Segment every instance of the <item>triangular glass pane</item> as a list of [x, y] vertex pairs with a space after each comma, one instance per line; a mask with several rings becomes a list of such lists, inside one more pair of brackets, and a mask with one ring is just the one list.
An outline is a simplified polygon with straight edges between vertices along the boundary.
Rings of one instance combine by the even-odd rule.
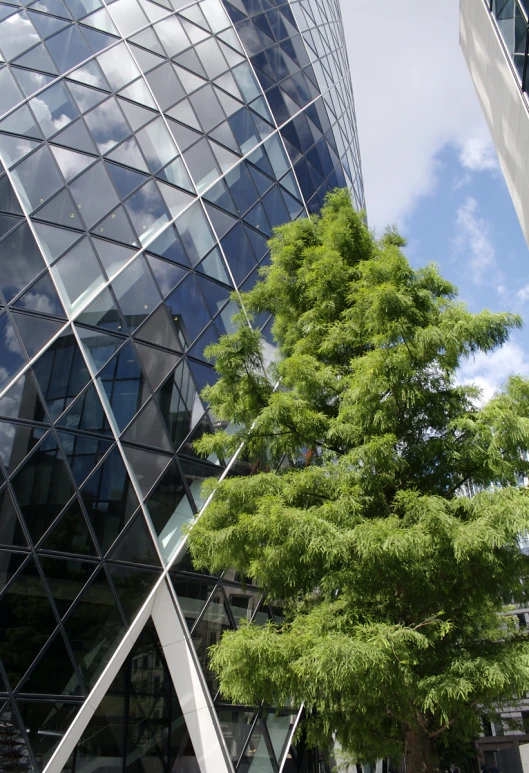
[[64, 459], [54, 436], [50, 434], [32, 454], [12, 480], [12, 485], [25, 521], [33, 540], [38, 541], [74, 493], [74, 489]]
[[[107, 562], [107, 570], [112, 580], [117, 595], [127, 620], [131, 623], [143, 604], [159, 577], [159, 571], [138, 567], [126, 566]], [[129, 549], [128, 544], [124, 547], [123, 556], [135, 550], [145, 550], [146, 545], [138, 546], [136, 541]], [[149, 752], [153, 746], [149, 741]], [[139, 563], [153, 563], [145, 560]], [[118, 542], [118, 551], [121, 546]], [[159, 559], [154, 562], [158, 565]], [[151, 539], [149, 547], [153, 544]], [[141, 552], [137, 554], [141, 557]]]
[[237, 709], [231, 706], [221, 706], [216, 706], [217, 717], [232, 761], [235, 766], [240, 758], [246, 745], [256, 712], [254, 709]]
[[78, 499], [76, 498], [69, 506], [60, 518], [55, 523], [40, 544], [39, 548], [43, 550], [90, 556], [96, 556], [97, 553]]
[[111, 91], [110, 87], [106, 79], [100, 66], [96, 60], [93, 59], [75, 70], [68, 75], [69, 78], [106, 91]]
[[[32, 559], [8, 586], [0, 602], [0, 655], [6, 669], [9, 681], [13, 687], [17, 685], [55, 629], [57, 622], [40, 575]], [[32, 616], [28, 616], [28, 609], [32, 609]], [[35, 619], [39, 620], [37, 626], [32, 623]], [[20, 640], [24, 641], [21, 647]], [[15, 631], [16, 637], [12, 636]]]
[[206, 73], [195, 50], [193, 49], [188, 49], [187, 51], [175, 57], [173, 61], [177, 64], [193, 73], [195, 73], [205, 79], [207, 79]]
[[8, 167], [12, 166], [18, 161], [23, 158], [35, 148], [39, 145], [39, 142], [19, 137], [15, 137], [7, 135], [0, 135], [0, 150], [4, 161]]
[[64, 310], [48, 272], [47, 272], [36, 282], [15, 302], [14, 306], [44, 314], [48, 314], [65, 318]]
[[173, 226], [167, 229], [148, 246], [148, 251], [168, 260], [187, 266], [190, 265], [189, 260], [178, 236]]
[[150, 390], [146, 382], [141, 368], [131, 343], [127, 343], [105, 367], [101, 372], [99, 378], [105, 391], [117, 425], [120, 431], [123, 431], [151, 394]]
[[112, 287], [123, 315], [130, 329], [134, 331], [159, 305], [161, 298], [153, 278], [143, 257], [141, 256], [133, 261], [113, 282]]
[[220, 285], [205, 278], [197, 275], [197, 280], [203, 292], [212, 316], [216, 314], [222, 309], [229, 298], [231, 293], [230, 289]]
[[58, 70], [46, 50], [45, 45], [41, 43], [14, 61], [14, 64], [24, 67], [30, 70], [36, 70], [40, 72], [48, 73], [54, 75], [58, 75]]
[[265, 194], [271, 187], [273, 185], [273, 181], [271, 180], [254, 166], [250, 164], [247, 164], [249, 169], [253, 180], [261, 196]]
[[20, 108], [16, 110], [0, 122], [0, 131], [21, 135], [38, 140], [43, 140], [43, 135], [26, 104]]
[[0, 214], [0, 238], [7, 234], [16, 224], [20, 223], [20, 218], [15, 216]]
[[[0, 550], [0, 592], [4, 591], [27, 558], [29, 554], [18, 552], [13, 552], [10, 550]], [[34, 566], [32, 559], [29, 563]]]
[[209, 597], [217, 585], [217, 579], [212, 577], [209, 581], [187, 574], [179, 574], [175, 572], [170, 574], [170, 578], [188, 627], [190, 630], [200, 615]]
[[196, 267], [196, 271], [206, 275], [227, 285], [232, 286], [232, 282], [227, 271], [225, 263], [217, 247]]
[[106, 558], [112, 561], [122, 561], [135, 564], [144, 564], [159, 567], [160, 561], [152, 540], [151, 535], [141, 510], [118, 540]]
[[84, 589], [74, 609], [65, 622], [65, 630], [86, 685], [92, 687], [114, 653], [125, 632], [124, 626], [104, 570], [101, 570], [91, 585]]
[[101, 9], [82, 19], [83, 24], [94, 28], [117, 36], [119, 34], [108, 13], [105, 9]]
[[125, 99], [118, 98], [119, 103], [129, 123], [134, 131], [136, 131], [150, 121], [157, 114], [135, 103], [130, 102]]
[[210, 188], [203, 196], [204, 199], [237, 217], [237, 212], [231, 195], [224, 179], [221, 179]]
[[78, 695], [82, 693], [81, 687], [64, 641], [59, 631], [48, 646], [40, 653], [39, 658], [29, 675], [19, 687], [20, 693], [25, 694], [59, 695], [70, 696]]
[[100, 327], [112, 331], [126, 333], [127, 331], [125, 324], [115, 303], [112, 295], [109, 289], [105, 288], [89, 306], [87, 306], [77, 319], [78, 323]]
[[96, 471], [84, 485], [81, 491], [82, 498], [93, 526], [96, 535], [103, 552], [107, 551], [136, 510], [139, 504], [119, 450], [115, 448], [98, 467]]
[[[192, 93], [205, 84], [204, 77], [200, 77], [179, 65], [174, 64], [173, 66], [185, 90], [188, 95]], [[188, 56], [196, 56], [195, 52], [191, 49], [186, 54], [182, 55], [185, 59]]]
[[98, 223], [92, 231], [103, 237], [117, 241], [130, 246], [138, 246], [137, 238], [133, 231], [127, 216], [122, 206], [120, 206], [103, 220]]
[[49, 84], [54, 80], [54, 76], [50, 75], [45, 75], [36, 71], [26, 70], [13, 66], [12, 71], [16, 78], [26, 97], [29, 97], [42, 88]]
[[0, 179], [0, 206], [2, 211], [14, 215], [23, 215], [23, 211], [17, 198], [14, 190], [7, 175], [4, 174]]
[[88, 388], [72, 405], [59, 421], [57, 426], [61, 426], [71, 429], [76, 429], [88, 431], [109, 436], [113, 436], [111, 430], [96, 389], [92, 383]]
[[17, 419], [24, 419], [37, 422], [47, 422], [46, 412], [43, 404], [38, 394], [34, 378], [31, 371], [27, 371], [7, 392], [0, 400], [0, 416]]
[[79, 239], [81, 235], [78, 231], [70, 231], [63, 228], [56, 228], [53, 226], [35, 222], [33, 224], [39, 240], [43, 252], [48, 263], [52, 263]]
[[267, 744], [265, 735], [266, 731], [263, 720], [259, 719], [255, 725], [250, 738], [246, 749], [241, 759], [237, 771], [241, 773], [249, 773], [254, 770], [259, 770], [259, 773], [274, 773], [277, 769], [277, 765], [272, 751], [269, 751]]
[[237, 219], [230, 216], [223, 211], [206, 203], [205, 202], [205, 207], [217, 235], [218, 239], [222, 239], [231, 228], [237, 223]]
[[130, 259], [135, 254], [135, 250], [129, 247], [125, 247], [99, 238], [94, 238], [93, 243], [101, 261], [109, 278], [113, 277]]
[[[176, 217], [190, 204], [193, 199], [191, 195], [175, 188], [162, 182], [158, 182], [158, 187], [161, 193], [172, 218]], [[179, 174], [175, 169], [177, 182], [174, 184], [180, 184], [185, 181], [188, 184], [190, 184], [189, 178], [183, 167]], [[171, 166], [180, 161], [180, 159], [175, 159]]]
[[133, 421], [123, 436], [123, 441], [144, 445], [162, 450], [172, 454], [173, 448], [169, 440], [165, 426], [158, 409], [155, 401], [151, 400]]
[[31, 358], [41, 350], [47, 343], [61, 328], [63, 323], [53, 320], [17, 312], [13, 312], [13, 317], [27, 352]]
[[96, 331], [76, 325], [79, 336], [86, 355], [95, 372], [98, 372], [109, 360], [116, 352], [124, 342], [124, 339], [100, 331]]
[[67, 227], [83, 229], [84, 226], [78, 214], [78, 209], [73, 202], [68, 190], [65, 189], [49, 202], [41, 209], [34, 213], [34, 217], [49, 222]]
[[22, 528], [10, 493], [8, 489], [4, 488], [0, 494], [0, 544], [9, 547], [27, 547], [27, 542]]
[[[131, 44], [131, 50], [140, 68], [144, 73], [163, 63], [164, 59], [159, 56], [134, 45], [135, 44]], [[146, 3], [149, 0], [145, 0]]]
[[98, 152], [90, 136], [83, 119], [81, 119], [71, 124], [65, 129], [53, 137], [53, 142], [71, 148], [93, 154], [97, 154]]
[[86, 156], [82, 153], [77, 153], [72, 150], [66, 150], [66, 148], [56, 148], [52, 147], [52, 152], [67, 183], [96, 161], [92, 156]]
[[[167, 115], [185, 125], [197, 130], [198, 132], [202, 132], [202, 128], [192, 106], [188, 99], [183, 99], [174, 107], [167, 111]], [[181, 145], [180, 147], [181, 151], [183, 149]], [[177, 137], [174, 138], [178, 141]]]
[[69, 86], [71, 92], [81, 112], [84, 113], [97, 105], [107, 98], [108, 94], [100, 91], [80, 84], [70, 83]]
[[[157, 177], [165, 180], [173, 185], [177, 186], [193, 193], [194, 193], [194, 187], [181, 158], [179, 157], [175, 159], [163, 169], [156, 173]], [[172, 212], [171, 199], [166, 198], [166, 202], [168, 205], [171, 212]]]
[[156, 105], [150, 92], [143, 78], [140, 78], [135, 81], [119, 92], [120, 95], [132, 101], [153, 109], [154, 111], [156, 109]]
[[287, 750], [289, 742], [297, 715], [291, 711], [285, 710], [275, 711], [269, 710], [264, 718], [272, 746], [278, 765], [281, 764], [283, 757]]
[[[236, 154], [240, 154], [240, 147], [235, 138], [227, 120], [208, 134], [211, 138], [226, 146]], [[235, 164], [235, 161], [231, 162]]]
[[170, 353], [136, 342], [136, 346], [141, 360], [154, 391], [158, 388], [164, 379], [168, 374], [176, 365], [180, 359], [178, 355]]
[[116, 38], [108, 34], [92, 29], [84, 27], [83, 30], [83, 34], [90, 46], [90, 47], [94, 53], [98, 53], [106, 48], [116, 42]]
[[180, 123], [178, 123], [170, 118], [167, 118], [168, 126], [177, 145], [180, 151], [184, 151], [197, 141], [202, 135], [185, 126]]
[[83, 435], [58, 431], [57, 434], [65, 457], [77, 486], [81, 486], [84, 481], [110, 448], [112, 442], [98, 438], [87, 437]]
[[182, 525], [191, 523], [194, 517], [194, 512], [188, 497], [175, 459], [169, 467], [146, 502], [150, 517], [158, 537], [158, 545], [163, 558], [168, 562], [180, 542], [182, 535]]
[[[177, 352], [181, 352], [182, 350], [171, 319], [166, 309], [165, 305], [161, 305], [134, 334], [134, 338], [143, 340], [155, 345], [170, 349]], [[173, 269], [180, 274], [185, 272], [170, 264], [166, 264], [171, 270]]]
[[185, 269], [155, 257], [151, 255], [147, 255], [147, 259], [160, 288], [163, 297], [169, 294], [179, 281], [188, 273]]
[[148, 168], [135, 138], [131, 137], [110, 153], [108, 154], [108, 158], [114, 161], [147, 173], [149, 172]]
[[219, 588], [214, 594], [199, 622], [195, 625], [191, 637], [210, 692], [214, 697], [218, 691], [218, 681], [209, 667], [208, 648], [219, 641], [225, 631], [232, 630], [234, 626], [226, 609], [226, 604], [222, 590]]
[[42, 438], [45, 433], [45, 429], [41, 427], [32, 427], [0, 421], [0, 436], [1, 440], [0, 451], [0, 456], [8, 474], [12, 473]]
[[192, 375], [186, 362], [182, 361], [173, 374], [165, 383], [157, 394], [158, 403], [169, 430], [169, 434], [176, 449], [179, 447], [189, 433], [192, 427], [204, 412]]
[[[251, 225], [257, 230], [263, 233], [265, 237], [269, 238], [271, 235], [271, 231], [268, 219], [264, 210], [264, 209], [259, 201], [249, 212], [244, 215], [244, 220]], [[298, 205], [298, 212], [300, 207]]]
[[137, 172], [107, 161], [105, 165], [121, 199], [123, 199], [130, 193], [145, 182], [147, 178], [143, 175]]
[[146, 49], [154, 52], [164, 57], [166, 56], [162, 46], [152, 27], [148, 27], [130, 38], [130, 41]]
[[132, 447], [124, 444], [123, 446], [127, 459], [133, 470], [142, 492], [145, 497], [171, 460], [171, 457]]

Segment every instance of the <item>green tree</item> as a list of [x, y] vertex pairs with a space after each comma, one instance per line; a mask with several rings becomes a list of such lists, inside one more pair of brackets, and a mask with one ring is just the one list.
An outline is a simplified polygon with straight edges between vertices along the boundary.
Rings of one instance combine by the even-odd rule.
[[194, 565], [219, 572], [230, 565], [258, 584], [287, 610], [283, 625], [246, 625], [225, 634], [210, 658], [225, 697], [245, 705], [263, 699], [270, 705], [306, 704], [306, 729], [310, 743], [329, 744], [334, 737], [352, 760], [406, 756], [408, 773], [432, 771], [440, 738], [450, 729], [469, 739], [478, 731], [478, 713], [529, 690], [529, 643], [504, 612], [506, 601], [527, 602], [527, 557], [519, 550], [519, 535], [529, 530], [529, 497], [519, 481], [529, 470], [523, 454], [529, 450], [529, 381], [511, 376], [502, 391], [483, 406], [477, 387], [457, 385], [456, 374], [462, 359], [499, 348], [522, 322], [511, 313], [470, 313], [456, 298], [456, 289], [431, 265], [415, 272], [402, 252], [404, 241], [394, 230], [375, 240], [344, 190], [330, 195], [320, 217], [296, 222], [277, 228], [271, 244], [271, 265], [262, 271], [262, 279], [242, 300], [249, 313], [272, 312], [278, 353], [274, 366], [265, 366], [258, 333], [251, 330], [242, 311], [236, 331], [208, 349], [221, 378], [204, 392], [216, 416], [232, 427], [198, 442], [200, 453], [230, 456], [242, 442], [252, 474], [213, 483], [214, 499], [189, 534]]

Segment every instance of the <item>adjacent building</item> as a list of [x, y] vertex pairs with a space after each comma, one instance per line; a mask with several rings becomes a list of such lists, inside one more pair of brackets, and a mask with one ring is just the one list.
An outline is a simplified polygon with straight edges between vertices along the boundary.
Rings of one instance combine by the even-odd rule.
[[529, 0], [460, 0], [460, 40], [463, 52], [481, 103], [507, 184], [526, 240], [529, 245], [529, 34]]
[[[271, 773], [321, 770], [317, 757], [291, 745], [298, 710], [273, 711], [261, 706], [230, 706], [219, 701], [215, 679], [207, 668], [207, 648], [242, 618], [263, 621], [282, 618], [253, 587], [244, 592], [232, 572], [220, 578], [195, 573], [186, 555], [182, 529], [202, 508], [201, 482], [226, 472], [222, 459], [197, 460], [191, 443], [215, 422], [199, 393], [216, 375], [204, 358], [204, 348], [231, 328], [233, 290], [250, 288], [268, 257], [267, 243], [273, 226], [318, 212], [328, 190], [347, 185], [358, 208], [365, 207], [353, 99], [338, 0], [12, 0], [0, 5], [0, 770], [89, 773]], [[264, 338], [269, 338], [270, 319], [257, 319]]]

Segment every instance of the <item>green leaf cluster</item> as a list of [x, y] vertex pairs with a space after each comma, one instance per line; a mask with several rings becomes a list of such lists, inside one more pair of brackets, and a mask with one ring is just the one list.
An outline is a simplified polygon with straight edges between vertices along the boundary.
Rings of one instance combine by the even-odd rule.
[[[447, 730], [469, 738], [478, 730], [478, 711], [486, 712], [529, 689], [529, 643], [503, 611], [505, 603], [527, 604], [527, 557], [519, 548], [519, 536], [529, 531], [529, 491], [519, 483], [529, 472], [529, 382], [516, 376], [508, 378], [502, 391], [483, 406], [478, 388], [457, 384], [457, 371], [464, 358], [499, 348], [522, 322], [512, 313], [470, 313], [434, 265], [414, 271], [403, 253], [404, 242], [393, 229], [377, 240], [352, 206], [346, 190], [330, 194], [320, 217], [278, 227], [271, 242], [271, 264], [261, 271], [261, 281], [243, 298], [236, 331], [208, 349], [221, 378], [204, 392], [216, 417], [231, 428], [200, 440], [196, 449], [228, 458], [244, 442], [243, 454], [253, 474], [214, 482], [215, 496], [188, 536], [195, 565], [219, 572], [230, 565], [257, 583], [286, 609], [284, 625], [247, 625], [226, 634], [211, 654], [224, 697], [245, 704], [264, 699], [268, 704], [305, 703], [310, 741], [327, 744], [334, 736], [346, 753], [359, 761], [401, 754], [411, 737], [423, 739], [422, 769], [430, 767], [437, 741]], [[246, 314], [273, 313], [277, 356], [272, 366], [265, 366], [260, 336], [248, 326]]]

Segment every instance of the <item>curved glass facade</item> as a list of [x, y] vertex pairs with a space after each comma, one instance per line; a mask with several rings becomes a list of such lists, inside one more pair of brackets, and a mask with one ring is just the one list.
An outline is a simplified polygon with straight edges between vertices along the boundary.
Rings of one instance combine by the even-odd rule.
[[[0, 656], [0, 770], [208, 772], [215, 769], [197, 745], [201, 733], [194, 727], [158, 623], [135, 616], [164, 587], [183, 632], [189, 666], [204, 691], [204, 705], [228, 771], [278, 771], [287, 755], [286, 771], [309, 763], [288, 746], [296, 713], [216, 704], [216, 686], [206, 667], [206, 649], [242, 617], [268, 620], [279, 614], [231, 579], [197, 575], [181, 556], [182, 529], [204, 505], [200, 492], [203, 479], [224, 473], [223, 460], [195, 458], [191, 443], [215, 423], [198, 394], [216, 375], [203, 356], [204, 348], [231, 328], [233, 290], [250, 288], [268, 257], [267, 242], [275, 225], [318, 212], [327, 191], [347, 184], [359, 209], [364, 203], [353, 99], [338, 0], [114, 0], [15, 0], [0, 3]], [[265, 339], [271, 320], [258, 319]], [[105, 697], [94, 698], [106, 678]]]

